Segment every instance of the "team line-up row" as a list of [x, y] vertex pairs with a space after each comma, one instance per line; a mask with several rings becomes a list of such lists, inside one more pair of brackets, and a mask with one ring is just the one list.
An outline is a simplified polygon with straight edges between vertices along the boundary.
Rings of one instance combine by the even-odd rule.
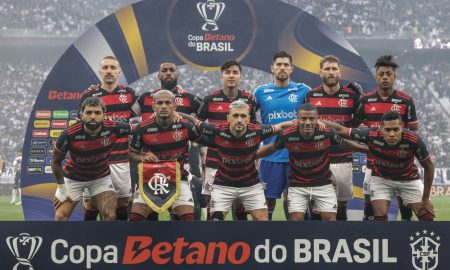
[[[202, 155], [202, 193], [207, 200], [208, 220], [223, 220], [232, 208], [237, 219], [247, 219], [247, 212], [255, 220], [270, 220], [278, 198], [284, 194], [287, 220], [304, 220], [308, 211], [313, 219], [332, 220], [347, 220], [347, 203], [352, 197], [352, 151], [368, 153], [368, 168], [365, 175], [364, 190], [366, 195], [365, 219], [386, 220], [391, 196], [398, 195], [403, 220], [409, 220], [414, 212], [419, 220], [433, 220], [434, 212], [429, 196], [434, 174], [434, 166], [424, 143], [416, 133], [418, 123], [412, 98], [404, 92], [394, 88], [397, 66], [392, 56], [381, 56], [375, 64], [378, 89], [363, 94], [360, 86], [354, 82], [346, 86], [340, 84], [340, 59], [331, 55], [325, 56], [320, 60], [319, 73], [323, 84], [313, 89], [302, 83], [294, 83], [290, 78], [293, 71], [292, 58], [286, 51], [273, 54], [271, 68], [274, 81], [258, 87], [252, 94], [238, 88], [243, 73], [240, 63], [232, 60], [224, 62], [221, 67], [222, 88], [213, 92], [201, 99], [191, 94], [178, 85], [177, 66], [171, 61], [162, 61], [158, 74], [162, 88], [142, 94], [138, 99], [131, 88], [117, 84], [121, 71], [119, 62], [114, 56], [107, 56], [101, 61], [99, 73], [103, 81], [98, 85], [93, 85], [83, 93], [80, 108], [80, 121], [63, 131], [54, 146], [52, 168], [58, 187], [54, 197], [55, 220], [68, 220], [77, 203], [83, 198], [86, 220], [96, 220], [99, 212], [103, 220], [136, 220], [155, 219], [154, 212], [145, 201], [146, 194], [135, 191], [130, 212], [128, 208], [134, 189], [131, 182], [130, 167], [140, 162], [177, 161], [181, 166], [181, 192], [171, 206], [172, 218], [183, 220], [194, 220], [194, 208], [199, 196], [193, 196], [189, 183], [192, 176], [186, 166], [190, 144], [200, 144]], [[415, 157], [424, 168], [424, 182], [420, 178]], [[129, 123], [134, 116], [141, 116], [141, 122], [135, 125]], [[261, 115], [261, 124], [256, 121], [256, 111]], [[70, 157], [63, 166], [67, 152]], [[258, 171], [255, 164], [261, 158]]]

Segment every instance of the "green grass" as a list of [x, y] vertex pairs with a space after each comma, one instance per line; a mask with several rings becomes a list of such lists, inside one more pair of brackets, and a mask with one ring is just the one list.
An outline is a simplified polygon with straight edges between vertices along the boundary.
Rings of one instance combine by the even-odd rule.
[[0, 221], [23, 221], [24, 219], [23, 215], [22, 206], [20, 205], [12, 205], [9, 203], [12, 197], [8, 196], [0, 196]]
[[[24, 219], [22, 210], [22, 206], [12, 205], [9, 204], [10, 200], [10, 196], [0, 196], [0, 221], [23, 221]], [[446, 197], [433, 197], [432, 200], [436, 214], [436, 221], [450, 221], [450, 197], [448, 196]], [[284, 216], [282, 200], [278, 200], [273, 218], [273, 220], [285, 220]], [[160, 215], [160, 220], [169, 220], [168, 214], [167, 212]], [[227, 221], [231, 217], [230, 213], [227, 217]]]

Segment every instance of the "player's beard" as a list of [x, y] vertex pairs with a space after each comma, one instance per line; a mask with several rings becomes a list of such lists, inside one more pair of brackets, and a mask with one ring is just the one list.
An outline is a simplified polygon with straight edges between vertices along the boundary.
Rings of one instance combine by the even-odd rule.
[[177, 85], [177, 79], [167, 78], [162, 80], [161, 81], [161, 89], [165, 89], [170, 91], [176, 87]]
[[328, 78], [325, 77], [323, 78], [323, 82], [327, 87], [331, 87], [329, 88], [336, 86], [339, 82], [339, 78], [340, 80], [339, 76], [338, 76], [334, 78], [335, 80], [331, 82]]
[[90, 121], [86, 123], [85, 121], [85, 126], [90, 130], [95, 130], [99, 128], [101, 126], [102, 122], [100, 121], [101, 122], [95, 121]]

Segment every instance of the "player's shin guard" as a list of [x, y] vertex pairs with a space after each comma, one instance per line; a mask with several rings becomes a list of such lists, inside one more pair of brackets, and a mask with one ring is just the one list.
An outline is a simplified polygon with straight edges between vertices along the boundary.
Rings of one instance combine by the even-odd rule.
[[138, 213], [131, 213], [130, 216], [129, 220], [132, 221], [145, 221], [146, 218], [142, 215]]
[[341, 205], [342, 206], [338, 206], [337, 212], [336, 219], [342, 221], [346, 221], [347, 219], [347, 206]]
[[235, 209], [235, 212], [236, 220], [248, 220], [247, 217], [247, 212], [246, 214], [244, 206], [242, 206], [237, 209]]
[[379, 221], [387, 221], [388, 219], [388, 217], [386, 216], [374, 216], [374, 219], [372, 220]]
[[420, 214], [418, 217], [419, 221], [433, 221], [434, 219], [434, 215], [430, 213], [422, 213], [424, 214]]
[[372, 220], [374, 219], [374, 215], [373, 208], [371, 204], [371, 203], [366, 201], [365, 204], [364, 211], [364, 215], [363, 220], [365, 221]]
[[194, 215], [193, 213], [189, 213], [187, 214], [181, 215], [179, 218], [183, 221], [194, 221]]
[[119, 220], [126, 221], [128, 218], [128, 207], [121, 207], [116, 209], [116, 214], [117, 220]]
[[405, 205], [401, 205], [400, 207], [401, 219], [404, 221], [411, 221], [412, 216], [412, 212], [411, 208]]
[[96, 221], [98, 216], [99, 212], [98, 210], [85, 210], [84, 215], [84, 221]]
[[153, 212], [149, 214], [146, 219], [148, 221], [158, 221], [159, 215], [158, 213], [154, 212]]
[[270, 221], [272, 220], [273, 212], [273, 210], [269, 210], [268, 213], [268, 217]]

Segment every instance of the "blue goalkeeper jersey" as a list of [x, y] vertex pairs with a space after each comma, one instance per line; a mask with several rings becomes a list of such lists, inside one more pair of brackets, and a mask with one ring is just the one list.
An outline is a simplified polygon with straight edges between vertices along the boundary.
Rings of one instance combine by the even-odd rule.
[[[311, 88], [303, 83], [296, 83], [291, 81], [286, 87], [276, 87], [273, 82], [257, 87], [254, 93], [254, 97], [256, 98], [256, 110], [260, 110], [262, 124], [273, 125], [283, 122], [295, 119], [297, 118], [297, 110], [304, 102], [306, 95]], [[262, 159], [264, 160], [274, 162], [289, 162], [288, 152], [287, 149], [282, 149]], [[274, 142], [277, 136], [276, 135], [264, 140], [263, 144], [266, 145]]]

